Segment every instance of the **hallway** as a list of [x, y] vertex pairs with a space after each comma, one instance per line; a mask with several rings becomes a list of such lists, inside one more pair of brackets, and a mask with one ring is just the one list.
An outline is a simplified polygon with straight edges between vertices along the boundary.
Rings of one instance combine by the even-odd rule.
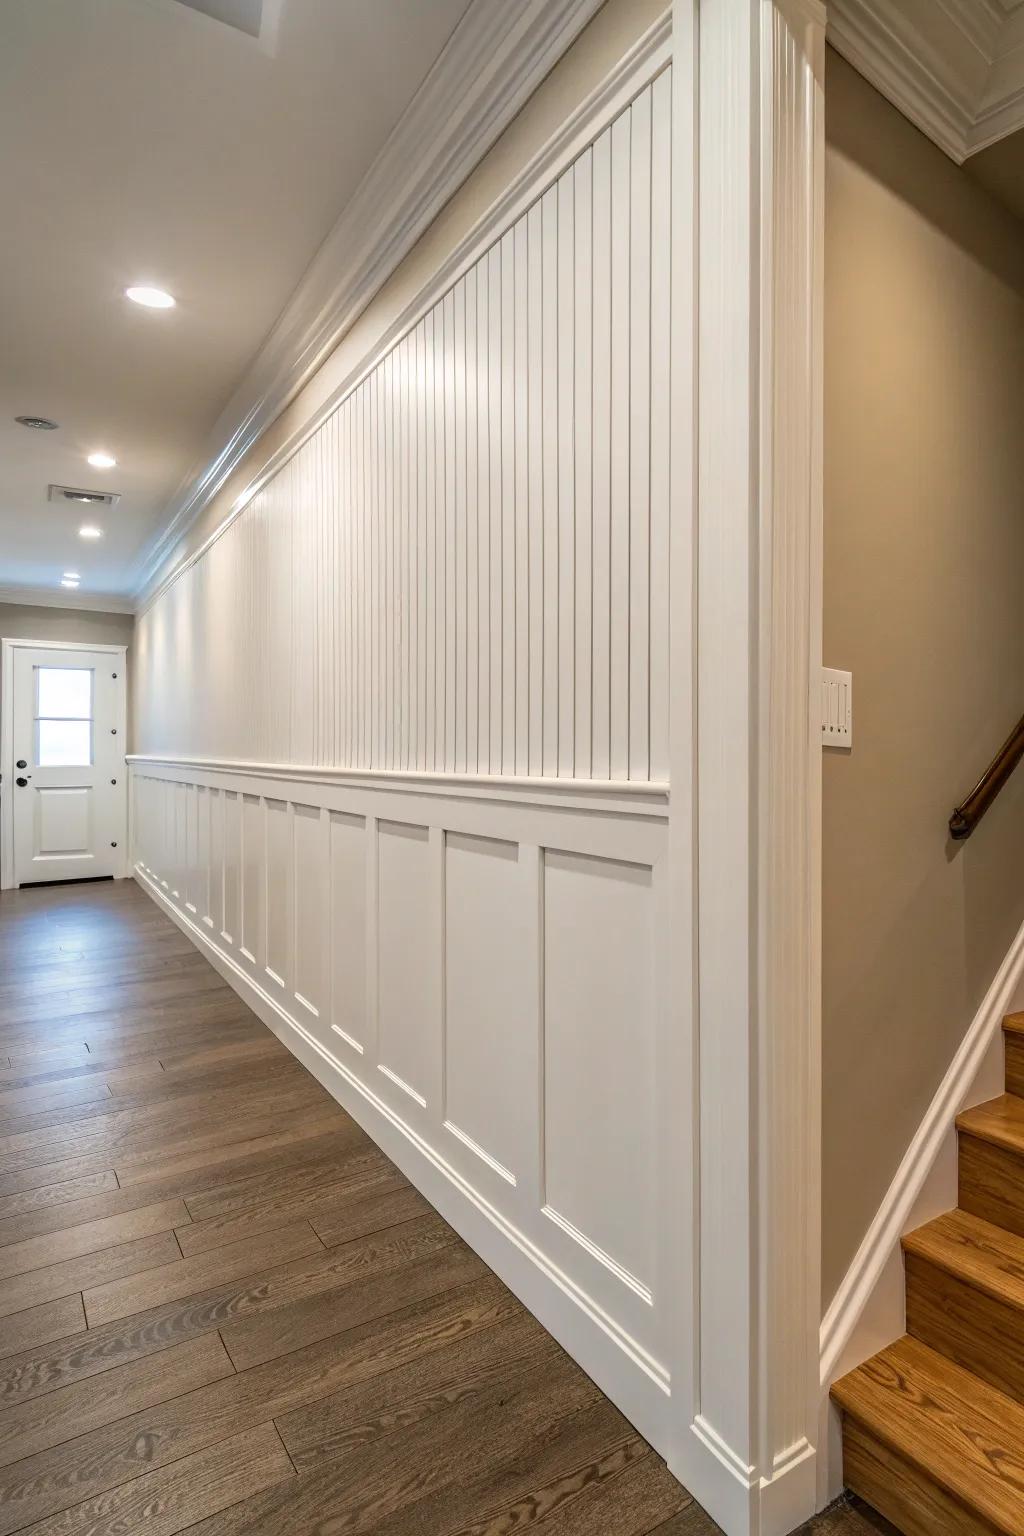
[[338, 1518], [346, 1530], [413, 1532], [495, 1531], [536, 1520], [547, 1530], [674, 1535], [713, 1529], [631, 1427], [132, 882], [24, 890], [4, 895], [0, 909], [0, 1148], [0, 1373], [0, 1532], [148, 1530], [311, 1532]]
[[[546, 1536], [607, 1532], [611, 1536], [713, 1536], [714, 1527], [617, 1411], [132, 882], [12, 891], [0, 902], [0, 1354], [0, 1533], [128, 1530], [283, 1533], [344, 1529], [404, 1535], [542, 1528]], [[882, 1528], [845, 1509], [816, 1523], [832, 1536], [862, 1536]]]

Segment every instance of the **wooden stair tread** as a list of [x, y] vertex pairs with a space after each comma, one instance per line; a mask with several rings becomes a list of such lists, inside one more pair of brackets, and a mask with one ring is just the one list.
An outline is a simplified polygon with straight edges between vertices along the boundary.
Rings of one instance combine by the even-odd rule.
[[1010, 1033], [1024, 1035], [1024, 1011], [1011, 1013], [1005, 1016], [1003, 1022], [1003, 1028], [1005, 1032]]
[[1024, 1239], [962, 1210], [952, 1210], [905, 1236], [901, 1244], [905, 1252], [935, 1265], [957, 1278], [985, 1292], [996, 1300], [1024, 1311]]
[[1024, 1529], [1024, 1407], [916, 1340], [905, 1336], [835, 1383], [830, 1394], [837, 1405], [879, 1441], [1006, 1536], [1019, 1536]]
[[956, 1119], [956, 1129], [1024, 1156], [1024, 1100], [1012, 1094], [1003, 1095], [962, 1112]]

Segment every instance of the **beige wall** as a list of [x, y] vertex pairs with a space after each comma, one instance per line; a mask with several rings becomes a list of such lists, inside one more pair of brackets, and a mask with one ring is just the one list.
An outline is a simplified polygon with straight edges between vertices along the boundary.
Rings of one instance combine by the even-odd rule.
[[94, 612], [89, 610], [13, 604], [0, 602], [0, 639], [33, 639], [88, 644], [131, 644], [134, 626], [133, 614]]
[[963, 1034], [1024, 915], [1024, 771], [1019, 772], [971, 841], [958, 847], [947, 842], [946, 818], [1024, 711], [1024, 430], [1024, 229], [836, 56], [829, 55], [826, 98], [825, 663], [854, 671], [855, 743], [852, 753], [826, 752], [824, 767], [824, 1169], [823, 1302], [828, 1305]]
[[97, 644], [122, 644], [129, 647], [128, 663], [126, 667], [128, 687], [128, 749], [131, 750], [133, 715], [131, 685], [131, 648], [135, 623], [133, 614], [115, 613], [0, 602], [0, 639], [26, 639], [46, 641], [65, 641], [86, 646]]

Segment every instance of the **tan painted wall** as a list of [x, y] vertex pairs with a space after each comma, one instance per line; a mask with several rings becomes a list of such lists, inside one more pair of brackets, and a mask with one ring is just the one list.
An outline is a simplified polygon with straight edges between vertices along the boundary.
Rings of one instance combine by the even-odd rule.
[[80, 609], [48, 607], [39, 605], [23, 605], [0, 602], [0, 639], [18, 639], [23, 638], [89, 644], [131, 644], [134, 627], [134, 616], [130, 614], [98, 612]]
[[130, 751], [132, 735], [131, 648], [134, 631], [134, 618], [132, 614], [94, 612], [90, 610], [16, 604], [0, 602], [0, 639], [27, 639], [47, 641], [65, 641], [86, 646], [96, 644], [123, 644], [129, 647], [127, 671], [128, 693], [128, 734]]
[[854, 749], [824, 754], [824, 1176], [823, 1303], [830, 1301], [970, 1020], [1024, 915], [1024, 769], [1018, 774], [969, 844], [948, 844], [946, 818], [1024, 711], [1024, 435], [1024, 228], [833, 54], [827, 73], [825, 388], [825, 663], [854, 671]]

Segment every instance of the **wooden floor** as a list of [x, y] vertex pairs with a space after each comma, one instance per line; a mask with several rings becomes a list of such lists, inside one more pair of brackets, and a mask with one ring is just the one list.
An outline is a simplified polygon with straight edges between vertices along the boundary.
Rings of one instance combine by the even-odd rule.
[[[710, 1536], [718, 1530], [620, 1414], [132, 882], [29, 889], [0, 896], [0, 1536], [192, 1532], [302, 1536], [338, 1531], [420, 1536], [536, 1530], [544, 1536]], [[820, 1536], [865, 1536], [889, 1529], [866, 1511], [844, 1504], [813, 1523]]]

